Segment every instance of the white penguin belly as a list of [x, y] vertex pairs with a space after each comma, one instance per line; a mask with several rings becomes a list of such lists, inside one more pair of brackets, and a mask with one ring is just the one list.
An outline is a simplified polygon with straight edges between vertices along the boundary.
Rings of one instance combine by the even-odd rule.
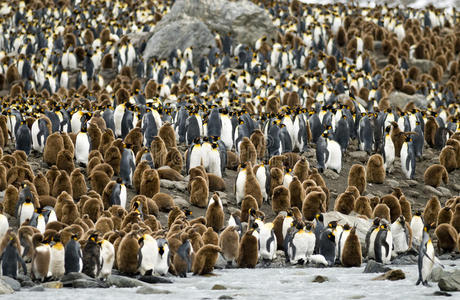
[[38, 120], [37, 120], [33, 123], [31, 132], [32, 138], [32, 147], [34, 150], [39, 152], [42, 153], [44, 149], [44, 137], [43, 135], [40, 139], [41, 145], [39, 145], [38, 134], [40, 130], [39, 129], [38, 124]]
[[267, 198], [266, 183], [266, 171], [264, 166], [262, 165], [257, 169], [256, 176], [257, 180], [261, 189], [263, 200], [264, 198], [264, 202], [268, 197]]
[[218, 150], [214, 149], [212, 149], [210, 153], [209, 160], [209, 173], [211, 173], [217, 175], [218, 177], [222, 177], [221, 170], [221, 163], [220, 154]]
[[342, 154], [340, 146], [337, 142], [332, 140], [328, 140], [327, 147], [328, 152], [329, 150], [329, 156], [324, 166], [328, 169], [336, 170], [338, 174], [339, 173], [340, 173], [342, 166]]
[[199, 145], [197, 145], [192, 148], [192, 152], [190, 156], [190, 159], [189, 170], [202, 164], [202, 147]]
[[122, 105], [118, 105], [115, 109], [114, 114], [115, 135], [117, 137], [121, 137], [122, 133], [121, 134], [122, 121], [125, 111], [125, 106], [123, 103]]
[[126, 209], [127, 197], [127, 190], [125, 185], [121, 185], [120, 190], [120, 204], [122, 207]]
[[31, 203], [23, 203], [21, 207], [20, 213], [20, 217], [19, 224], [20, 225], [24, 223], [26, 219], [31, 219], [33, 215], [34, 211], [34, 205]]
[[389, 167], [390, 166], [392, 166], [395, 158], [395, 150], [394, 145], [390, 137], [389, 136], [385, 138], [385, 144], [384, 148], [385, 156], [385, 161], [384, 166], [386, 171]]
[[[237, 205], [241, 205], [240, 204], [245, 195], [245, 190], [246, 174], [246, 170], [242, 170], [238, 173], [236, 183], [236, 199]], [[246, 220], [241, 220], [244, 221]]]
[[422, 240], [423, 235], [423, 231], [424, 225], [420, 217], [418, 216], [413, 216], [413, 217], [410, 224], [412, 231], [413, 245], [415, 249], [418, 249]]
[[6, 233], [9, 227], [9, 223], [7, 217], [2, 214], [0, 214], [0, 241]]
[[166, 274], [167, 274], [169, 268], [168, 261], [168, 250], [165, 249], [165, 251], [162, 256], [158, 254], [156, 258], [156, 261], [154, 269], [155, 274], [161, 275], [162, 276]]
[[82, 133], [80, 132], [77, 136], [75, 146], [75, 154], [76, 162], [84, 164], [86, 166], [88, 162], [88, 158], [90, 150], [90, 146], [89, 139], [88, 135], [86, 133]]
[[401, 163], [401, 169], [402, 171], [405, 175], [407, 179], [410, 179], [411, 175], [411, 167], [409, 163], [409, 168], [405, 167], [407, 166], [406, 160], [407, 162], [408, 154], [408, 147], [406, 143], [404, 143], [401, 149], [400, 155]]
[[426, 248], [426, 253], [428, 257], [424, 257], [423, 259], [422, 274], [422, 280], [427, 280], [427, 279], [431, 273], [433, 268], [434, 262], [435, 256], [434, 258], [435, 253], [433, 245], [430, 239], [427, 243]]
[[106, 240], [102, 240], [101, 251], [101, 257], [103, 261], [101, 270], [99, 276], [101, 278], [105, 278], [111, 274], [114, 261], [115, 257], [115, 252], [113, 244]]
[[63, 276], [65, 272], [65, 262], [64, 264], [65, 254], [64, 248], [61, 244], [61, 247], [56, 245], [51, 248], [50, 255], [50, 263], [49, 272], [53, 277], [57, 279]]
[[259, 254], [260, 258], [267, 260], [272, 260], [276, 257], [276, 253], [277, 243], [276, 237], [273, 233], [273, 238], [271, 242], [267, 244], [268, 240], [271, 238], [272, 234], [272, 230], [273, 224], [263, 224], [265, 225], [260, 228], [259, 241], [260, 248], [259, 250]]
[[158, 251], [158, 247], [157, 242], [153, 238], [149, 238], [148, 242], [144, 240], [144, 244], [141, 250], [142, 256], [142, 260], [141, 264], [139, 268], [139, 272], [143, 275], [148, 271], [150, 270], [153, 272], [155, 268], [155, 264], [157, 260]]

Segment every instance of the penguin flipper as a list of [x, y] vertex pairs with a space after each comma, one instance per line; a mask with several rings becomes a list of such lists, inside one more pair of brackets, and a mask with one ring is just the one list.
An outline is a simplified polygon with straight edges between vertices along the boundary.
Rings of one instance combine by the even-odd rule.
[[[25, 262], [17, 251], [16, 250], [17, 260], [21, 265], [24, 275], [27, 275], [27, 268]], [[3, 258], [3, 255], [2, 256]]]
[[137, 269], [139, 269], [142, 263], [143, 256], [142, 253], [141, 249], [143, 248], [139, 248], [138, 253], [138, 262]]
[[269, 239], [267, 239], [266, 244], [266, 248], [269, 253], [270, 251], [270, 247], [271, 245], [274, 241], [274, 233], [272, 229], [271, 235]]
[[42, 146], [41, 139], [41, 137], [45, 134], [40, 130], [37, 135], [37, 139], [39, 146]]

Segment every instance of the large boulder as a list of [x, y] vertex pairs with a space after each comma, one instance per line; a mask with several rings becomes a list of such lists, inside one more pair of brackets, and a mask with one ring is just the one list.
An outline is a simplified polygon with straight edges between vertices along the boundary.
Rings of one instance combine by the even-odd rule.
[[235, 43], [241, 43], [249, 45], [254, 45], [257, 39], [265, 35], [269, 38], [275, 37], [276, 29], [267, 12], [253, 3], [247, 0], [232, 1], [222, 0], [177, 0], [169, 12], [162, 19], [155, 27], [152, 35], [148, 42], [143, 55], [145, 60], [151, 57], [165, 58], [168, 57], [172, 50], [177, 49], [183, 50], [193, 45], [194, 58], [195, 64], [202, 55], [208, 54], [209, 50], [209, 46], [215, 46], [215, 37], [213, 32], [217, 32], [222, 35], [231, 33]]
[[439, 280], [438, 285], [441, 291], [460, 291], [460, 270], [456, 270], [452, 272], [444, 272]]
[[350, 215], [346, 215], [336, 211], [331, 211], [323, 214], [325, 227], [330, 221], [338, 221], [338, 224], [343, 225], [347, 224], [347, 223], [351, 226], [356, 226], [356, 232], [359, 238], [362, 249], [365, 245], [365, 238], [368, 231], [371, 226], [371, 220], [367, 220], [356, 216]]
[[388, 96], [388, 99], [391, 105], [400, 107], [401, 109], [405, 107], [406, 104], [412, 101], [414, 102], [417, 107], [424, 109], [427, 107], [427, 103], [428, 103], [426, 98], [423, 94], [419, 94], [409, 95], [401, 92], [395, 91]]

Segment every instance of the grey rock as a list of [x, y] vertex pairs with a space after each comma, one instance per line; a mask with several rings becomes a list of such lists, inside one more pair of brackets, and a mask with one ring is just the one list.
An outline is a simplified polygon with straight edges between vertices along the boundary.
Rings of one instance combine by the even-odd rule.
[[452, 188], [456, 191], [459, 192], [460, 190], [460, 184], [452, 184]]
[[409, 95], [401, 92], [395, 91], [388, 96], [388, 99], [391, 105], [395, 105], [400, 107], [404, 107], [408, 102], [414, 101], [414, 102], [418, 107], [425, 108], [427, 107], [427, 101], [425, 96], [421, 94]]
[[1, 276], [0, 278], [5, 282], [15, 291], [20, 291], [21, 287], [21, 286], [20, 282], [10, 277], [6, 276]]
[[386, 273], [379, 276], [373, 279], [374, 280], [388, 280], [393, 281], [402, 280], [406, 278], [405, 274], [401, 269], [397, 269], [395, 270], [391, 270], [386, 272]]
[[368, 156], [366, 152], [364, 151], [353, 151], [349, 153], [350, 157], [361, 162], [366, 162], [367, 160], [367, 156]]
[[392, 179], [387, 179], [386, 181], [386, 185], [387, 183], [391, 188], [395, 188], [400, 186], [400, 182], [397, 181]]
[[30, 288], [30, 287], [34, 287], [35, 285], [35, 283], [30, 280], [26, 281], [28, 280], [24, 281], [21, 282], [21, 287]]
[[438, 285], [441, 291], [460, 291], [460, 271], [456, 270], [455, 272], [448, 274], [444, 274], [440, 279], [438, 283]]
[[168, 189], [174, 189], [175, 183], [173, 181], [165, 179], [160, 179], [160, 187]]
[[438, 187], [437, 190], [441, 192], [443, 196], [448, 198], [452, 196], [452, 192], [447, 188], [443, 187]]
[[219, 284], [215, 284], [211, 289], [212, 290], [225, 290], [228, 289], [224, 286]]
[[387, 272], [391, 270], [391, 268], [385, 266], [381, 263], [379, 263], [373, 260], [369, 260], [363, 272], [364, 273], [382, 273]]
[[431, 186], [427, 185], [425, 185], [423, 189], [423, 192], [428, 194], [433, 195], [439, 196], [439, 197], [443, 195], [442, 192], [439, 191], [435, 188]]
[[0, 295], [8, 294], [12, 294], [14, 291], [5, 281], [1, 280], [0, 281]]
[[190, 203], [184, 199], [179, 197], [174, 197], [173, 200], [176, 206], [180, 207], [181, 208], [186, 208], [190, 207]]
[[157, 289], [152, 287], [146, 286], [142, 286], [144, 287], [141, 287], [136, 290], [136, 294], [142, 294], [146, 295], [151, 294], [170, 294], [170, 291]]
[[39, 285], [32, 287], [27, 291], [34, 292], [40, 292], [45, 291], [45, 289], [42, 285]]
[[437, 266], [434, 266], [431, 273], [431, 281], [435, 282], [439, 282], [442, 276], [446, 275], [447, 271], [446, 273], [441, 267]]
[[408, 191], [404, 191], [404, 192], [407, 196], [415, 198], [419, 198], [420, 194], [420, 193], [415, 190], [406, 190]]
[[107, 278], [106, 282], [111, 286], [115, 286], [121, 288], [130, 288], [143, 286], [147, 285], [145, 283], [139, 280], [123, 276], [117, 275], [112, 275]]
[[234, 298], [228, 295], [223, 295], [218, 298], [219, 299], [234, 299]]
[[72, 273], [65, 274], [61, 279], [62, 283], [63, 282], [71, 281], [79, 279], [92, 280], [92, 278], [87, 275], [83, 273], [71, 272]]
[[324, 170], [324, 173], [323, 173], [325, 177], [332, 180], [336, 180], [340, 178], [340, 175], [338, 174], [334, 171], [328, 169]]
[[27, 275], [21, 274], [17, 274], [16, 279], [18, 281], [21, 283], [24, 281], [31, 281], [31, 278]]
[[188, 183], [187, 185], [187, 183], [183, 181], [178, 181], [180, 182], [174, 182], [174, 189], [175, 189], [181, 192], [186, 192], [187, 190]]
[[140, 280], [140, 281], [152, 284], [161, 283], [173, 283], [172, 281], [166, 278], [158, 276], [150, 275], [143, 275], [145, 276], [141, 276], [137, 279]]
[[446, 292], [440, 291], [436, 291], [432, 294], [435, 296], [443, 296], [450, 297], [453, 295]]
[[312, 281], [312, 282], [321, 283], [328, 281], [329, 281], [328, 277], [320, 275], [317, 275]]
[[414, 180], [406, 180], [406, 184], [407, 183], [409, 187], [417, 186], [418, 182]]
[[108, 283], [100, 281], [92, 280], [81, 279], [77, 279], [77, 280], [72, 281], [72, 287], [75, 288], [105, 288], [110, 286]]
[[417, 263], [418, 259], [419, 258], [415, 255], [403, 255], [399, 256], [392, 261], [392, 264], [397, 265], [412, 265]]
[[427, 59], [410, 59], [408, 62], [409, 65], [418, 67], [423, 73], [429, 73], [432, 67], [435, 66], [435, 62]]
[[371, 225], [371, 221], [360, 218], [356, 216], [340, 214], [342, 213], [335, 211], [331, 211], [323, 214], [324, 218], [324, 224], [328, 224], [331, 221], [337, 221], [341, 225], [345, 225], [346, 223], [350, 224], [354, 224], [356, 227], [356, 232], [359, 238], [361, 245], [365, 245], [365, 237], [367, 232]]

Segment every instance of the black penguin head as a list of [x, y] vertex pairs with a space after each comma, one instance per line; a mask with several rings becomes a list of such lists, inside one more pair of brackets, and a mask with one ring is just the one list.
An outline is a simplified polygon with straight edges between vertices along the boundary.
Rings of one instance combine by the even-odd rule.
[[293, 212], [292, 209], [288, 209], [287, 211], [287, 215], [288, 217], [292, 217], [293, 216]]
[[315, 218], [318, 222], [322, 223], [324, 222], [324, 218], [323, 214], [317, 214], [316, 213]]
[[78, 239], [78, 235], [76, 234], [72, 234], [71, 239], [72, 240], [77, 241]]
[[140, 237], [138, 240], [138, 244], [142, 246], [144, 242], [144, 236]]
[[254, 208], [250, 208], [248, 211], [249, 215], [252, 217], [257, 218], [256, 211]]
[[391, 130], [391, 126], [390, 125], [386, 127], [385, 130], [386, 133], [389, 134]]
[[338, 223], [337, 221], [331, 221], [330, 223], [329, 221], [328, 227], [334, 229], [337, 227]]
[[158, 249], [160, 255], [163, 255], [164, 253], [164, 246], [160, 246]]
[[333, 231], [330, 231], [327, 236], [329, 240], [335, 243], [335, 235]]
[[90, 241], [91, 241], [96, 243], [98, 238], [98, 234], [96, 233], [94, 233], [90, 235], [89, 240]]
[[415, 212], [415, 216], [421, 216], [422, 214], [423, 213], [419, 210]]
[[351, 230], [351, 227], [348, 223], [343, 226], [343, 230]]
[[410, 136], [406, 136], [405, 140], [408, 144], [408, 142], [412, 142], [412, 138]]
[[32, 201], [28, 196], [25, 200], [25, 203], [31, 203]]
[[187, 209], [183, 209], [183, 211], [186, 216], [187, 217], [191, 217], [193, 213], [192, 212], [191, 210]]

